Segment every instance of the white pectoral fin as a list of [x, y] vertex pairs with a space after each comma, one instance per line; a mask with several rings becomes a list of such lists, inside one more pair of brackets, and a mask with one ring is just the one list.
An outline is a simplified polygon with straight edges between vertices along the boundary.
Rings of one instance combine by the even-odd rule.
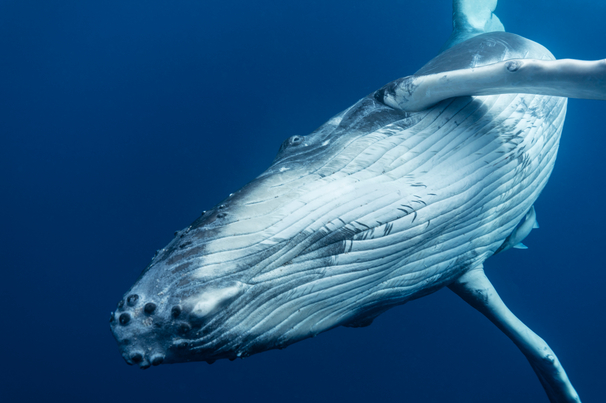
[[445, 99], [462, 96], [494, 95], [515, 93], [544, 95], [587, 99], [606, 100], [606, 59], [595, 61], [585, 61], [570, 59], [552, 60], [514, 59], [481, 67], [457, 70], [428, 75], [404, 77], [389, 84], [382, 90], [386, 105], [408, 112], [420, 111], [428, 108]]
[[546, 342], [532, 331], [513, 314], [502, 301], [497, 292], [486, 276], [482, 267], [467, 272], [454, 283], [449, 288], [488, 318], [511, 339], [526, 357], [537, 375], [549, 398], [552, 403], [563, 403], [580, 402], [578, 395], [568, 378], [564, 369], [551, 349]]
[[513, 246], [513, 248], [518, 249], [528, 249], [528, 247], [522, 243], [521, 242]]

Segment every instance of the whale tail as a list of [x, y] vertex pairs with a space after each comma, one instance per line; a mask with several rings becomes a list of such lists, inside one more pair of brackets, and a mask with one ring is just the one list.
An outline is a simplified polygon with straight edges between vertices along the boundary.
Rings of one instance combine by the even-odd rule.
[[497, 5], [497, 0], [453, 0], [453, 31], [447, 42], [440, 48], [440, 53], [448, 49], [457, 44], [481, 34], [489, 32], [504, 32], [505, 30], [503, 25], [499, 19], [494, 13]]

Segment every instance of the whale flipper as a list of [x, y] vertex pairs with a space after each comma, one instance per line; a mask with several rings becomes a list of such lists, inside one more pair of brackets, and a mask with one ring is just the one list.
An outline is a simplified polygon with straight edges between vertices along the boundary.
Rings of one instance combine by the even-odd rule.
[[447, 42], [442, 47], [440, 52], [450, 48], [455, 45], [480, 34], [490, 32], [501, 32], [505, 31], [504, 27], [498, 17], [494, 14], [497, 4], [497, 0], [453, 0], [453, 31]]
[[448, 287], [489, 319], [510, 338], [526, 357], [539, 379], [552, 403], [563, 403], [580, 402], [578, 395], [568, 378], [562, 366], [554, 353], [544, 340], [537, 335], [516, 317], [506, 306], [485, 274], [482, 265], [465, 273], [453, 284]]
[[[505, 59], [496, 63], [471, 64], [469, 67], [437, 72], [433, 74], [419, 73], [398, 79], [388, 84], [378, 91], [378, 100], [395, 109], [407, 112], [418, 112], [429, 108], [446, 99], [464, 96], [479, 96], [509, 94], [530, 94], [600, 100], [606, 100], [606, 59], [594, 61], [586, 61], [570, 59], [552, 60], [524, 59]], [[442, 59], [449, 59], [459, 51], [470, 51], [459, 47], [470, 43], [473, 38], [492, 32], [504, 32], [503, 25], [493, 12], [497, 4], [497, 0], [453, 0], [453, 33], [440, 51]], [[474, 49], [495, 46], [495, 41], [489, 36], [484, 40], [476, 41]]]
[[484, 66], [443, 72], [435, 74], [410, 76], [398, 79], [382, 88], [383, 103], [393, 108], [409, 112], [420, 111], [428, 108], [443, 100], [455, 97], [509, 94], [530, 94], [600, 100], [606, 100], [606, 59], [594, 61], [586, 61], [571, 59], [549, 60], [521, 59], [512, 59]]
[[536, 219], [536, 210], [535, 212], [534, 204], [525, 215], [516, 227], [499, 248], [494, 252], [496, 254], [512, 248], [517, 249], [528, 249], [528, 247], [521, 242], [530, 234], [533, 229], [537, 229], [539, 227]]

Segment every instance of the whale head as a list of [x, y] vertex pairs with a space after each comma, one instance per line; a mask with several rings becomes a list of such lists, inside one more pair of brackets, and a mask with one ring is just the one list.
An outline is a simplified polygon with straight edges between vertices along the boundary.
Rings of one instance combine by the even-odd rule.
[[210, 358], [195, 351], [194, 344], [210, 331], [209, 320], [214, 317], [217, 323], [227, 320], [229, 305], [240, 296], [248, 288], [245, 284], [234, 281], [219, 281], [213, 284], [200, 284], [195, 292], [191, 289], [182, 293], [178, 288], [171, 295], [166, 295], [147, 285], [146, 281], [139, 281], [124, 299], [119, 302], [116, 312], [112, 313], [110, 319], [112, 331], [119, 345], [123, 357], [129, 365], [138, 365], [143, 369], [163, 363], [173, 363], [190, 361], [198, 359], [212, 361], [217, 358], [233, 358], [238, 353], [234, 351], [224, 351], [222, 355]]
[[[366, 136], [386, 126], [401, 132], [413, 127], [423, 116], [395, 110], [380, 102], [371, 94], [346, 111], [336, 116], [310, 135], [289, 137], [279, 148], [278, 154], [270, 168], [253, 181], [204, 214], [188, 227], [175, 233], [174, 239], [156, 254], [151, 263], [119, 303], [110, 318], [111, 328], [126, 362], [146, 368], [157, 364], [242, 357], [272, 348], [283, 348], [290, 344], [342, 324], [355, 326], [368, 321], [386, 308], [382, 303], [377, 309], [370, 300], [351, 310], [352, 301], [342, 297], [357, 287], [350, 281], [372, 277], [371, 272], [362, 271], [352, 277], [344, 268], [334, 269], [337, 257], [345, 253], [355, 237], [368, 228], [353, 222], [368, 213], [368, 203], [383, 193], [391, 194], [390, 200], [398, 195], [371, 181], [360, 184], [355, 171], [375, 172], [378, 167], [369, 168], [369, 161], [358, 159], [360, 152], [369, 146]], [[388, 140], [390, 134], [379, 135]]]

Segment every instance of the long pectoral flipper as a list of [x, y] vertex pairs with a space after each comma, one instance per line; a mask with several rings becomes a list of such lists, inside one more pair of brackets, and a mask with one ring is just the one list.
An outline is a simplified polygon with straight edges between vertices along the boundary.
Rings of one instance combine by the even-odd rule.
[[511, 339], [527, 358], [542, 384], [549, 398], [552, 403], [561, 403], [580, 402], [578, 395], [569, 380], [563, 368], [554, 353], [544, 340], [537, 335], [519, 320], [507, 307], [503, 302], [493, 286], [485, 275], [482, 267], [466, 272], [449, 288], [489, 319]]
[[394, 108], [410, 112], [423, 110], [445, 99], [462, 96], [494, 95], [515, 93], [545, 95], [587, 99], [606, 100], [606, 59], [595, 61], [584, 61], [571, 59], [551, 60], [513, 59], [481, 67], [449, 71], [435, 74], [405, 77], [394, 81], [381, 90], [384, 103]]

